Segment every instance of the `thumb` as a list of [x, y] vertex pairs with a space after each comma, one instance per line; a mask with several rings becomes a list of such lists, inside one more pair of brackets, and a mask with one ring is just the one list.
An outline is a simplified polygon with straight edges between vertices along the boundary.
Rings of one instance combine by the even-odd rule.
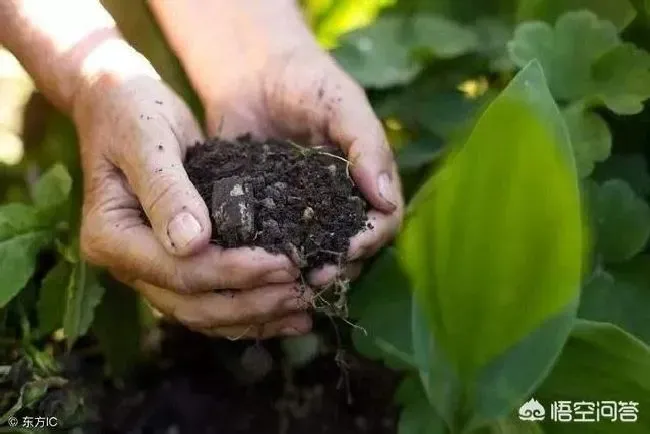
[[178, 256], [186, 256], [196, 252], [208, 244], [211, 236], [211, 222], [206, 204], [189, 179], [183, 167], [183, 144], [193, 143], [201, 139], [200, 131], [193, 120], [184, 123], [192, 126], [181, 128], [187, 131], [178, 131], [161, 117], [145, 117], [144, 122], [148, 122], [147, 127], [141, 131], [140, 145], [128, 150], [129, 155], [122, 158], [119, 166], [124, 171], [150, 222], [158, 240], [163, 244], [169, 253]]

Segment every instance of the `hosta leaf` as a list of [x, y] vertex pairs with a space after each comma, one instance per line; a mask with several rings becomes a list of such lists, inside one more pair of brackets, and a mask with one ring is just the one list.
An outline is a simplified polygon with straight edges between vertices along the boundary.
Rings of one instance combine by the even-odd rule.
[[63, 326], [69, 348], [71, 348], [76, 339], [86, 333], [92, 322], [95, 309], [100, 302], [104, 293], [104, 289], [98, 281], [94, 273], [85, 262], [80, 262], [75, 264], [66, 289], [66, 296], [65, 313], [63, 321]]
[[70, 193], [72, 186], [72, 180], [66, 168], [60, 164], [56, 164], [45, 173], [35, 184], [33, 188], [33, 196], [35, 205], [42, 209], [46, 209], [55, 207], [66, 201]]
[[52, 332], [61, 327], [62, 328], [66, 302], [66, 291], [72, 271], [72, 266], [67, 262], [62, 260], [49, 272], [43, 280], [38, 301], [37, 308], [39, 324], [39, 331], [42, 336]]
[[[543, 376], [558, 354], [569, 331], [567, 325], [575, 314], [583, 264], [584, 246], [581, 201], [569, 138], [561, 115], [546, 86], [540, 65], [533, 62], [520, 72], [508, 87], [483, 113], [467, 142], [453, 153], [412, 202], [403, 231], [398, 241], [400, 259], [432, 329], [435, 346], [445, 356], [462, 385], [466, 407], [456, 409], [463, 425], [487, 416], [504, 417], [511, 409], [504, 404], [517, 402]], [[511, 373], [529, 353], [521, 348], [535, 348], [534, 369], [526, 369], [516, 378]], [[503, 394], [496, 400], [483, 393], [495, 390]], [[521, 315], [520, 306], [526, 306], [526, 315]], [[495, 408], [491, 401], [500, 402], [500, 408]], [[507, 387], [498, 385], [508, 379]]]
[[11, 204], [0, 207], [0, 275], [2, 279], [0, 286], [0, 307], [4, 306], [25, 286], [35, 270], [37, 255], [42, 248], [51, 241], [52, 236], [50, 232], [40, 227], [35, 208], [20, 204]]
[[606, 123], [598, 114], [584, 110], [581, 106], [577, 105], [569, 108], [564, 111], [564, 118], [569, 131], [579, 176], [583, 178], [591, 174], [594, 168], [595, 163], [604, 161], [609, 157], [612, 145], [612, 137], [609, 129]]
[[650, 256], [640, 256], [627, 263], [621, 265], [607, 271], [597, 269], [583, 288], [579, 316], [582, 318], [594, 321], [607, 322], [618, 326], [650, 345], [650, 281]]
[[416, 58], [416, 51], [424, 51], [440, 58], [456, 57], [476, 48], [477, 41], [475, 33], [451, 21], [434, 15], [419, 14], [412, 17], [393, 15], [382, 16], [369, 26], [352, 32], [342, 37], [340, 45], [333, 53], [341, 65], [363, 85], [369, 87], [387, 87], [406, 83], [416, 76], [422, 69], [424, 63]]
[[629, 115], [638, 113], [643, 110], [643, 102], [650, 97], [650, 53], [636, 47], [629, 42], [618, 46], [602, 56], [594, 65], [593, 74], [595, 97], [601, 100], [609, 109], [618, 114]]
[[360, 328], [355, 328], [352, 335], [356, 348], [366, 356], [375, 359], [385, 359], [391, 366], [403, 368], [413, 366], [413, 351], [411, 343], [410, 317], [411, 313], [411, 295], [406, 277], [400, 267], [396, 257], [394, 249], [390, 248], [384, 251], [374, 262], [370, 269], [354, 287], [350, 300], [350, 313]]
[[[630, 434], [640, 434], [650, 432], [650, 419], [644, 409], [650, 408], [650, 348], [615, 326], [595, 322], [581, 321], [576, 326], [557, 364], [550, 375], [534, 396], [545, 406], [548, 416], [542, 427], [550, 434], [609, 434], [613, 433]], [[550, 421], [550, 406], [554, 401], [589, 402], [611, 401], [638, 402], [639, 420], [635, 423], [614, 423], [603, 421], [599, 423], [554, 423]]]
[[622, 262], [631, 258], [641, 251], [646, 245], [650, 236], [650, 208], [646, 202], [636, 194], [628, 184], [621, 180], [613, 179], [607, 181], [593, 189], [590, 200], [592, 204], [592, 219], [595, 223], [597, 252], [608, 262]]
[[541, 63], [553, 95], [557, 98], [566, 100], [582, 98], [592, 92], [592, 67], [595, 61], [621, 43], [616, 28], [611, 22], [601, 20], [590, 11], [568, 12], [560, 17], [554, 27], [544, 22], [525, 22], [516, 29], [514, 38], [509, 44], [509, 51], [514, 62], [521, 67], [535, 58]]

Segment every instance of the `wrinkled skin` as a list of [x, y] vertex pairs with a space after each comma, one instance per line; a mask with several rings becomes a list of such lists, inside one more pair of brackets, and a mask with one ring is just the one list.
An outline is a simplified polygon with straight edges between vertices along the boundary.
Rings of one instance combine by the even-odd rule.
[[[89, 261], [108, 268], [120, 279], [136, 287], [155, 308], [192, 329], [210, 335], [234, 338], [263, 338], [281, 335], [299, 335], [311, 330], [311, 319], [306, 311], [311, 305], [311, 291], [298, 288], [298, 269], [285, 256], [269, 254], [260, 249], [224, 249], [209, 243], [211, 232], [208, 209], [183, 170], [182, 163], [187, 148], [203, 138], [201, 131], [185, 104], [154, 75], [146, 74], [124, 77], [104, 73], [81, 93], [73, 113], [80, 137], [85, 186], [81, 242], [83, 252]], [[230, 138], [249, 131], [260, 137], [279, 135], [317, 144], [328, 142], [341, 146], [352, 163], [352, 176], [375, 209], [369, 213], [374, 227], [351, 240], [348, 263], [340, 270], [332, 266], [313, 272], [308, 278], [313, 286], [324, 286], [338, 276], [353, 278], [359, 274], [362, 260], [372, 255], [396, 233], [402, 217], [403, 205], [395, 166], [380, 123], [373, 113], [361, 88], [343, 73], [327, 54], [316, 50], [296, 50], [275, 56], [258, 69], [250, 68], [234, 82], [226, 83], [208, 99], [202, 98], [206, 110], [208, 135], [218, 133]], [[148, 218], [142, 217], [140, 205]]]

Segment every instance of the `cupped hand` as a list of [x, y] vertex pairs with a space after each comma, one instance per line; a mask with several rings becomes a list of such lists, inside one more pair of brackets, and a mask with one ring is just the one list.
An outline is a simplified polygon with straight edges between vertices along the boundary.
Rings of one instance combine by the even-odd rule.
[[[218, 81], [196, 86], [209, 90], [203, 97], [208, 123], [207, 132], [231, 138], [249, 132], [260, 138], [272, 136], [291, 138], [302, 143], [314, 145], [337, 145], [346, 153], [352, 177], [373, 208], [368, 214], [370, 224], [367, 229], [351, 239], [345, 267], [327, 266], [310, 274], [309, 281], [316, 286], [325, 286], [341, 275], [353, 279], [360, 273], [362, 260], [372, 256], [397, 233], [403, 216], [403, 199], [395, 162], [382, 126], [373, 111], [362, 88], [343, 72], [331, 57], [313, 44], [307, 44], [269, 57], [265, 62], [238, 69], [237, 79], [223, 80], [228, 85], [220, 87]], [[195, 80], [201, 80], [201, 74], [194, 74]]]
[[84, 186], [84, 199], [81, 238], [82, 252], [88, 261], [107, 268], [120, 279], [136, 287], [155, 308], [191, 328], [212, 335], [235, 337], [266, 337], [281, 334], [300, 334], [311, 328], [310, 317], [302, 311], [308, 306], [309, 294], [300, 293], [295, 282], [299, 272], [285, 256], [271, 255], [260, 249], [226, 249], [210, 244], [211, 228], [207, 207], [189, 180], [183, 168], [183, 158], [187, 147], [201, 139], [201, 132], [188, 109], [176, 95], [152, 73], [124, 77], [114, 74], [101, 74], [77, 96], [73, 115], [80, 139]]

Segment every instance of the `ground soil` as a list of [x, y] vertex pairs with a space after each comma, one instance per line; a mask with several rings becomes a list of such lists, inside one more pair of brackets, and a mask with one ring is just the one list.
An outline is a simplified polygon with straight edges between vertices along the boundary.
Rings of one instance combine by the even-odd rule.
[[343, 260], [349, 246], [349, 238], [366, 228], [367, 203], [349, 175], [350, 164], [339, 150], [334, 148], [307, 148], [292, 142], [272, 139], [260, 143], [249, 136], [243, 136], [233, 142], [213, 138], [188, 150], [184, 166], [189, 176], [210, 209], [213, 227], [213, 242], [226, 247], [234, 247], [250, 245], [260, 246], [273, 253], [285, 253], [302, 268], [311, 269], [327, 263], [338, 264]]
[[[322, 355], [304, 367], [293, 371], [286, 369], [278, 341], [250, 342], [234, 342], [210, 339], [180, 328], [166, 331], [161, 354], [155, 358], [155, 362], [142, 366], [125, 389], [108, 392], [102, 406], [101, 433], [152, 434], [395, 434], [398, 411], [391, 401], [399, 379], [397, 373], [351, 352], [343, 356], [344, 370], [333, 353]], [[270, 355], [272, 362], [270, 371], [262, 377], [252, 375], [241, 365], [242, 357], [253, 345]]]

